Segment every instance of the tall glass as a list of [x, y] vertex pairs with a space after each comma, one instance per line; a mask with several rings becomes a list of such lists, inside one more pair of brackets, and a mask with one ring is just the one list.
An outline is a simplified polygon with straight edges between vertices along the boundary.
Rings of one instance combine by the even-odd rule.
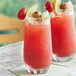
[[52, 39], [53, 53], [53, 60], [58, 61], [62, 61], [60, 62], [64, 61], [67, 61], [71, 59], [75, 51], [75, 25], [74, 18], [74, 14], [73, 9], [71, 12], [71, 10], [68, 12], [61, 12], [62, 15], [58, 17], [58, 16], [51, 19], [51, 27], [52, 31], [51, 29], [52, 33]]
[[27, 19], [25, 21], [25, 31], [24, 46], [24, 61], [26, 65], [27, 69], [27, 71], [33, 74], [39, 74], [47, 72], [48, 69], [52, 61], [52, 49], [51, 38], [51, 34], [50, 30], [51, 32], [50, 27], [50, 18], [48, 19], [48, 23], [46, 19], [43, 23], [43, 21], [33, 21], [33, 23]]

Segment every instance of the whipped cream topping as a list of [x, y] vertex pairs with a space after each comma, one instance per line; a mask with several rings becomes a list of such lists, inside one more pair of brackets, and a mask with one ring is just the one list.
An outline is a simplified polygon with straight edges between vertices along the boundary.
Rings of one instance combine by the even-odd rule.
[[49, 11], [45, 11], [42, 15], [42, 20], [44, 24], [50, 24], [50, 16], [48, 12]]
[[[44, 11], [46, 12], [41, 13], [42, 16], [40, 21], [45, 24], [50, 24], [50, 13], [49, 15], [48, 11]], [[37, 18], [26, 16], [25, 20], [28, 22], [33, 23], [34, 24], [38, 22], [37, 19]]]
[[67, 7], [65, 11], [63, 13], [70, 15], [74, 14], [74, 12], [73, 5], [71, 1], [69, 1], [66, 3], [66, 7]]

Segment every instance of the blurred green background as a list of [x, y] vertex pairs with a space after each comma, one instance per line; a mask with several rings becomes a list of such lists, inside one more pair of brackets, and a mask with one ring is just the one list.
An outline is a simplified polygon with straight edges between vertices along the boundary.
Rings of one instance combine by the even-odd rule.
[[[12, 17], [17, 18], [17, 14], [20, 9], [24, 7], [26, 7], [28, 9], [33, 3], [37, 3], [41, 5], [40, 6], [44, 5], [47, 0], [0, 0], [0, 13], [2, 13], [8, 16]], [[74, 5], [76, 4], [76, 0], [71, 0]], [[61, 0], [65, 2], [68, 1], [70, 0], [68, 0]], [[76, 23], [76, 16], [75, 17], [75, 25]], [[74, 10], [76, 11], [76, 9]], [[76, 14], [76, 12], [74, 13]], [[50, 1], [51, 1], [52, 0], [50, 0]]]
[[[44, 3], [48, 0], [0, 0], [0, 13], [2, 13], [8, 16], [12, 17], [17, 18], [17, 14], [20, 9], [24, 7], [29, 8], [32, 4], [36, 2], [36, 3], [40, 4], [40, 6], [44, 4], [46, 4]], [[71, 0], [74, 5], [76, 4], [76, 0]], [[61, 0], [64, 1], [70, 1], [68, 0]], [[50, 0], [50, 1], [51, 1], [52, 0]]]
[[[17, 18], [17, 14], [20, 9], [24, 7], [26, 7], [28, 9], [33, 3], [37, 3], [41, 5], [40, 6], [44, 5], [47, 0], [0, 0], [0, 13], [2, 13], [8, 16], [12, 17]], [[76, 4], [76, 0], [71, 0], [74, 5]], [[62, 0], [62, 1], [66, 2], [70, 0]], [[74, 9], [75, 13], [75, 16], [76, 14], [76, 9]], [[76, 16], [75, 17], [75, 25], [76, 23]], [[50, 0], [50, 1], [51, 1], [52, 0]]]

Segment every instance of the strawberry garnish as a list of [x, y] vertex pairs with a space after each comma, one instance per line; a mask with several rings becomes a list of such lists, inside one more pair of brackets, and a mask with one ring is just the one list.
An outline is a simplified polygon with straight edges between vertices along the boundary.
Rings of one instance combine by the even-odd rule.
[[47, 1], [45, 5], [47, 11], [50, 13], [54, 10], [53, 4], [49, 1]]
[[25, 19], [26, 13], [26, 8], [22, 8], [18, 13], [18, 18], [21, 20]]

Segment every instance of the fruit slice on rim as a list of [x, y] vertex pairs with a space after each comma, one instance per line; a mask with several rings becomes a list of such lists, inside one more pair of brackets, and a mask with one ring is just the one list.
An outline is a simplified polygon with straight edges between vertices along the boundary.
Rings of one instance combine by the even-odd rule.
[[54, 7], [54, 11], [56, 15], [61, 15], [60, 7], [61, 1], [62, 0], [52, 0], [53, 5]]
[[33, 5], [32, 7], [27, 10], [27, 12], [26, 16], [31, 17], [32, 17], [32, 15], [36, 10], [37, 12], [38, 6], [39, 5]]
[[26, 8], [22, 8], [18, 13], [17, 17], [18, 15], [18, 19], [22, 20], [25, 19], [26, 13]]
[[50, 13], [52, 13], [54, 9], [53, 4], [49, 1], [47, 1], [45, 5], [46, 10]]

